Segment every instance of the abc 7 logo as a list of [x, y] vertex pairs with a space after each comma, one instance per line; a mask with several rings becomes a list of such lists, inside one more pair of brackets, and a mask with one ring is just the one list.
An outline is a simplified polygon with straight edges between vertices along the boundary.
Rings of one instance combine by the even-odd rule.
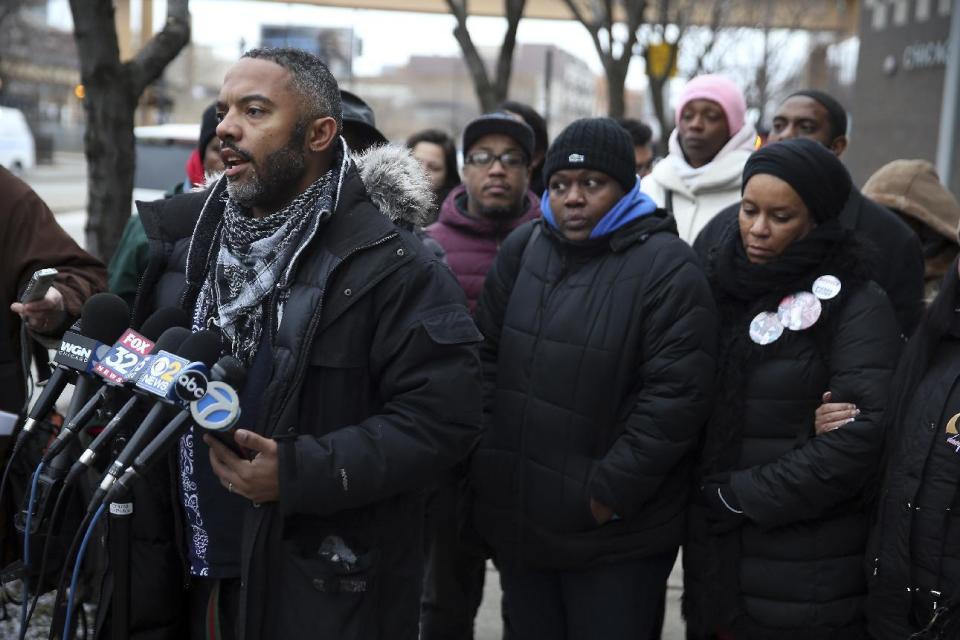
[[224, 431], [231, 428], [236, 422], [240, 415], [239, 397], [235, 389], [222, 381], [209, 381], [206, 395], [199, 400], [190, 403], [190, 411], [195, 423], [202, 428], [214, 431]]

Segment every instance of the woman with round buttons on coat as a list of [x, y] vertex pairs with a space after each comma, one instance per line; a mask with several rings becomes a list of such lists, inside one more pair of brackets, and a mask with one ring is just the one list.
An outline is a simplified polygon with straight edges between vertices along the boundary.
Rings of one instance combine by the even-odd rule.
[[[882, 441], [881, 421], [890, 375], [900, 348], [899, 328], [889, 301], [870, 279], [851, 233], [841, 227], [837, 219], [852, 187], [848, 172], [832, 153], [812, 141], [797, 139], [771, 145], [753, 154], [744, 166], [742, 206], [737, 220], [704, 258], [721, 319], [718, 398], [705, 433], [699, 463], [700, 495], [691, 510], [684, 550], [685, 588], [683, 608], [691, 639], [854, 639], [867, 637], [862, 609], [867, 586], [862, 568], [868, 521], [862, 493], [878, 466]], [[837, 402], [854, 402], [862, 410], [855, 422], [814, 438], [814, 413], [828, 387]]]

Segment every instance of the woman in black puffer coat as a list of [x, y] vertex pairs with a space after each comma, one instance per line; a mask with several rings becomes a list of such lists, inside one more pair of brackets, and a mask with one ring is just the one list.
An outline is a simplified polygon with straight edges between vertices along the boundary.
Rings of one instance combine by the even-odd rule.
[[526, 640], [602, 638], [606, 640], [652, 640], [660, 636], [659, 620], [666, 582], [683, 535], [691, 466], [700, 432], [710, 412], [716, 364], [716, 310], [694, 252], [677, 237], [674, 220], [639, 190], [629, 135], [609, 118], [577, 120], [560, 134], [548, 151], [544, 171], [549, 186], [542, 203], [544, 218], [522, 225], [506, 239], [487, 278], [475, 318], [485, 337], [481, 347], [485, 389], [485, 433], [471, 464], [478, 532], [494, 550], [513, 636]]
[[940, 291], [906, 349], [893, 381], [895, 393], [887, 421], [887, 465], [880, 494], [878, 519], [873, 528], [867, 561], [869, 589], [867, 611], [870, 633], [878, 640], [900, 640], [926, 630], [915, 638], [953, 640], [960, 637], [960, 437], [957, 433], [960, 408], [960, 280], [956, 260], [944, 278]]
[[[861, 495], [879, 463], [882, 441], [881, 421], [890, 374], [901, 346], [897, 321], [888, 300], [864, 270], [852, 235], [836, 220], [852, 186], [849, 175], [834, 155], [816, 143], [801, 139], [774, 144], [755, 153], [745, 166], [743, 203], [738, 219], [703, 256], [721, 316], [719, 389], [717, 403], [706, 430], [700, 460], [700, 496], [691, 511], [684, 552], [685, 588], [683, 607], [690, 637], [700, 639], [854, 640], [866, 637], [862, 610], [866, 587], [862, 566], [868, 521]], [[826, 388], [837, 402], [854, 402], [862, 411], [854, 423], [814, 438], [814, 413]]]

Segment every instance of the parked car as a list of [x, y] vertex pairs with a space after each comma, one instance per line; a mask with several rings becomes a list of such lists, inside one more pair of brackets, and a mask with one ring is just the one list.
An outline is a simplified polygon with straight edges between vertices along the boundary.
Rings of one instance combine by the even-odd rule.
[[162, 197], [164, 192], [185, 179], [185, 164], [190, 155], [196, 148], [200, 130], [200, 124], [169, 124], [135, 127], [134, 131], [136, 142], [136, 166], [134, 178], [134, 185], [138, 199], [147, 199], [139, 192], [149, 190], [157, 197]]
[[35, 144], [34, 137], [21, 110], [8, 107], [0, 107], [0, 165], [16, 173], [33, 168], [35, 164]]

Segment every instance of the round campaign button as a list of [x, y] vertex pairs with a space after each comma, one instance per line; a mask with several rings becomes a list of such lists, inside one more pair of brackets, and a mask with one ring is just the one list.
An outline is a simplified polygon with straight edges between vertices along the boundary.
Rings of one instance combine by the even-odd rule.
[[787, 329], [798, 331], [807, 329], [817, 322], [821, 314], [822, 309], [820, 301], [815, 295], [809, 292], [803, 291], [785, 297], [780, 303], [777, 314], [780, 321]]
[[816, 279], [813, 284], [812, 289], [813, 294], [820, 300], [830, 300], [837, 296], [840, 291], [842, 286], [840, 280], [834, 276], [830, 275], [823, 275]]
[[783, 332], [784, 326], [780, 321], [777, 314], [773, 312], [760, 312], [751, 322], [749, 331], [751, 340], [758, 345], [767, 345], [779, 339]]

